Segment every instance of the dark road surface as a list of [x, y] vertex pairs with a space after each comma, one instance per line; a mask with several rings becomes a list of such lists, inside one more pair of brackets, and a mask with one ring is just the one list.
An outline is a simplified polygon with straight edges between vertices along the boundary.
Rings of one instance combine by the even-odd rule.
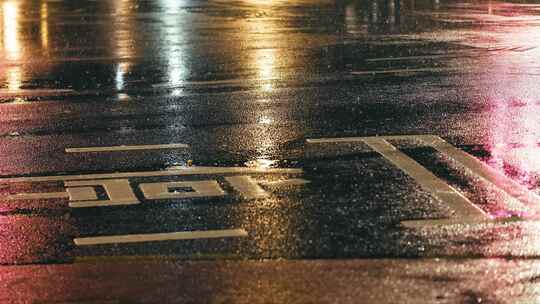
[[1, 303], [540, 303], [540, 119], [540, 3], [486, 1], [450, 1], [200, 0], [32, 1], [0, 0], [0, 287]]

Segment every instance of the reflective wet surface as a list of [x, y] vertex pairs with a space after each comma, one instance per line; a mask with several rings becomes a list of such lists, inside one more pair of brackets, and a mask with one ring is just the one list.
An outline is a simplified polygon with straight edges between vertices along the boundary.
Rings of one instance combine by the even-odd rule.
[[[474, 1], [266, 1], [250, 0], [228, 1], [18, 1], [0, 0], [0, 264], [30, 266], [8, 266], [14, 272], [44, 267], [76, 278], [85, 266], [98, 269], [113, 259], [124, 259], [168, 261], [171, 265], [157, 267], [164, 275], [186, 263], [193, 269], [227, 268], [222, 277], [233, 276], [228, 262], [244, 265], [269, 260], [296, 260], [282, 265], [284, 272], [306, 273], [302, 259], [320, 259], [320, 267], [341, 267], [343, 262], [363, 268], [373, 259], [388, 258], [388, 273], [380, 274], [399, 290], [397, 271], [419, 262], [427, 270], [410, 281], [416, 286], [423, 280], [438, 285], [438, 272], [452, 271], [447, 283], [461, 292], [419, 299], [408, 295], [415, 302], [513, 303], [514, 296], [534, 304], [536, 293], [497, 292], [481, 286], [467, 289], [467, 283], [479, 273], [504, 273], [500, 283], [518, 280], [520, 288], [534, 288], [536, 278], [524, 283], [519, 280], [540, 253], [538, 218], [540, 214], [540, 125], [537, 119], [540, 108], [540, 5], [522, 2]], [[435, 134], [479, 163], [464, 169], [449, 150], [444, 153], [415, 139], [388, 141], [435, 176], [415, 175], [410, 161], [401, 156], [402, 168], [391, 161], [396, 151], [375, 152], [364, 143], [331, 141], [336, 138]], [[141, 235], [242, 229], [248, 236], [78, 246], [75, 239], [103, 236]], [[444, 199], [434, 179], [439, 179], [468, 200], [487, 220], [479, 222], [465, 221], [456, 202]], [[186, 148], [70, 153], [66, 148], [172, 144], [187, 144]], [[103, 207], [73, 208], [74, 196], [95, 195]], [[188, 186], [165, 188], [166, 183], [212, 182], [213, 192]], [[145, 191], [141, 184], [163, 185], [167, 199]], [[80, 301], [67, 290], [51, 294], [53, 300]], [[130, 186], [123, 190], [108, 189], [101, 183], [113, 179]], [[430, 225], [434, 219], [454, 219], [454, 225]], [[127, 195], [132, 204], [105, 205]], [[69, 186], [69, 181], [90, 181], [91, 186]], [[329, 144], [310, 144], [308, 139], [329, 139]], [[403, 224], [412, 220], [426, 223], [412, 228]], [[500, 258], [515, 259], [519, 267], [514, 268]], [[293, 172], [267, 173], [266, 169], [289, 169]], [[353, 302], [336, 289], [330, 293]], [[117, 272], [130, 276], [125, 265]], [[266, 279], [277, 274], [262, 271]], [[310, 302], [305, 298], [294, 298], [296, 302]], [[237, 185], [232, 176], [244, 178]], [[448, 258], [440, 268], [439, 258]]]

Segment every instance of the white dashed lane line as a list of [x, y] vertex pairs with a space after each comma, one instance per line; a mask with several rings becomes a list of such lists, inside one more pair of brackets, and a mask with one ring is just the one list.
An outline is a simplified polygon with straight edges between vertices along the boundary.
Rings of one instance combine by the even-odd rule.
[[189, 145], [185, 144], [160, 144], [158, 145], [126, 145], [103, 147], [92, 147], [70, 148], [66, 148], [65, 151], [67, 153], [82, 153], [103, 152], [110, 152], [125, 151], [146, 150], [150, 150], [173, 149], [182, 149], [189, 148]]
[[131, 243], [153, 242], [160, 241], [183, 240], [205, 239], [220, 238], [247, 237], [248, 233], [243, 229], [227, 229], [223, 230], [195, 231], [190, 231], [166, 233], [146, 234], [133, 234], [127, 235], [105, 236], [75, 238], [74, 243], [78, 246], [103, 245], [108, 244]]

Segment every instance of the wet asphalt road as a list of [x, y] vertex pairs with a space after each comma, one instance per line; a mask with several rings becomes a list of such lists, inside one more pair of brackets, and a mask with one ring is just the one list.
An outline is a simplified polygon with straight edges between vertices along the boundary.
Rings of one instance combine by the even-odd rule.
[[[430, 1], [171, 1], [20, 1], [0, 0], [0, 261], [6, 271], [3, 302], [151, 302], [161, 297], [164, 302], [289, 302], [365, 302], [456, 303], [536, 303], [540, 202], [540, 123], [537, 118], [540, 111], [540, 5], [526, 3]], [[361, 142], [311, 144], [307, 139], [435, 134], [497, 173], [498, 186], [488, 185], [478, 177], [478, 169], [462, 169], [449, 154], [410, 138], [388, 141], [465, 197], [490, 221], [468, 223], [454, 205], [423, 186], [420, 175], [415, 177], [383, 155]], [[12, 198], [25, 193], [57, 193], [84, 189], [56, 176], [71, 176], [71, 180], [88, 180], [101, 205], [118, 193], [101, 184], [106, 179], [124, 180], [131, 190], [121, 190], [138, 204], [73, 208], [73, 198]], [[235, 230], [245, 231], [246, 236], [92, 245], [78, 245], [75, 240], [94, 237], [203, 231]], [[192, 196], [199, 191], [188, 185], [168, 187], [168, 197], [155, 198], [141, 184], [171, 183], [213, 181], [213, 195]], [[71, 153], [68, 148], [172, 144], [187, 144], [185, 148]], [[260, 283], [260, 299], [244, 289], [232, 294], [227, 291], [243, 284], [221, 285], [232, 277]], [[257, 184], [254, 194], [232, 183], [230, 176], [247, 176]], [[113, 291], [107, 294], [79, 290], [83, 283]], [[525, 196], [531, 197], [525, 213], [511, 206]], [[431, 226], [430, 219], [455, 219], [454, 225]], [[213, 172], [206, 167], [231, 170], [252, 170], [243, 174]], [[335, 284], [324, 293], [310, 295], [308, 291], [323, 288], [327, 281]], [[159, 292], [139, 289], [145, 283], [160, 287]], [[475, 283], [477, 277], [493, 283], [498, 289]], [[301, 179], [303, 183], [274, 185], [289, 179]], [[403, 223], [420, 219], [421, 225], [411, 228]], [[264, 285], [279, 276], [280, 286]], [[63, 278], [51, 282], [44, 272]], [[287, 280], [298, 282], [295, 289], [286, 284]], [[48, 289], [58, 283], [66, 288]], [[186, 287], [174, 287], [187, 279]], [[186, 275], [173, 275], [181, 268]], [[203, 173], [186, 175], [192, 169]], [[427, 293], [440, 287], [441, 293]], [[64, 281], [79, 282], [72, 287]], [[506, 184], [506, 195], [499, 191]]]

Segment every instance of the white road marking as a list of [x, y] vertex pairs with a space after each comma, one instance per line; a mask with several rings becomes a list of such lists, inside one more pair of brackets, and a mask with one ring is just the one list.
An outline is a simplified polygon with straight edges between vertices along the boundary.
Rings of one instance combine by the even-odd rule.
[[[207, 180], [205, 181], [194, 181], [174, 182], [152, 183], [144, 183], [139, 185], [140, 188], [146, 199], [163, 199], [188, 198], [211, 197], [216, 197], [225, 196], [226, 194], [215, 180]], [[175, 188], [188, 188], [193, 191], [179, 192], [170, 191]]]
[[111, 179], [137, 177], [154, 177], [177, 176], [206, 175], [237, 174], [299, 174], [303, 173], [303, 169], [283, 168], [260, 168], [238, 167], [187, 167], [180, 169], [158, 171], [132, 172], [96, 174], [70, 175], [47, 176], [27, 177], [0, 178], [0, 184], [35, 182], [67, 181], [78, 180]]
[[178, 85], [173, 86], [169, 84], [163, 83], [165, 84], [155, 84], [151, 86], [159, 89], [170, 89], [179, 87], [196, 86], [222, 87], [231, 86], [242, 86], [251, 85], [255, 83], [270, 82], [274, 82], [280, 80], [277, 78], [256, 78], [252, 79], [228, 79], [224, 80], [204, 81], [183, 81]]
[[[64, 183], [67, 189], [74, 187], [99, 186], [104, 188], [109, 198], [108, 200], [86, 200], [90, 197], [86, 196], [87, 191], [81, 191], [74, 194], [85, 194], [81, 197], [72, 197], [73, 200], [70, 199], [69, 206], [73, 208], [99, 207], [104, 206], [131, 205], [140, 203], [140, 202], [135, 195], [128, 180], [122, 179], [114, 179], [110, 180], [96, 180], [74, 181], [68, 181]], [[74, 195], [73, 191], [70, 195]]]
[[[366, 139], [374, 138], [374, 137], [342, 137], [340, 138], [328, 138], [308, 139], [305, 141], [309, 144], [318, 144], [339, 143], [356, 143], [354, 142], [362, 143]], [[381, 138], [387, 140], [414, 140], [419, 141], [422, 135], [393, 135], [389, 136], [374, 136], [377, 138]]]
[[75, 238], [74, 243], [78, 246], [100, 245], [109, 244], [130, 243], [153, 242], [160, 241], [183, 240], [203, 239], [220, 238], [247, 237], [248, 233], [243, 229], [228, 229], [224, 230], [193, 231], [167, 233], [145, 234], [118, 235], [112, 236], [85, 237], [81, 238]]
[[[454, 58], [464, 56], [463, 52], [462, 54], [455, 54], [427, 55], [417, 56], [397, 57], [375, 58], [367, 59], [364, 61], [369, 62], [376, 62], [393, 61], [397, 61], [416, 60], [429, 59], [450, 58]], [[476, 55], [478, 54], [473, 54]]]
[[355, 71], [349, 72], [353, 75], [367, 75], [388, 74], [412, 73], [427, 72], [448, 72], [459, 71], [466, 72], [472, 69], [469, 67], [460, 67], [458, 68], [427, 68], [405, 69], [383, 70], [361, 71]]
[[31, 200], [50, 199], [69, 198], [69, 194], [66, 192], [52, 192], [48, 193], [24, 193], [9, 195], [2, 197], [6, 200]]
[[90, 187], [76, 187], [72, 188], [66, 188], [66, 190], [69, 196], [70, 201], [83, 201], [98, 200], [98, 198], [94, 188]]
[[241, 194], [243, 198], [248, 199], [254, 199], [265, 198], [270, 195], [263, 189], [249, 176], [233, 176], [231, 177], [226, 177], [225, 180], [237, 191]]
[[123, 151], [146, 150], [172, 149], [190, 148], [188, 144], [160, 144], [158, 145], [126, 145], [103, 147], [94, 147], [72, 148], [66, 148], [65, 151], [67, 153], [80, 153], [101, 152], [112, 152]]
[[511, 201], [506, 203], [514, 203], [508, 206], [514, 210], [526, 213], [532, 211], [527, 206], [538, 206], [540, 205], [540, 196], [531, 191], [487, 165], [465, 152], [456, 148], [437, 136], [424, 135], [418, 137], [419, 139], [460, 164], [476, 176], [481, 178], [485, 182], [492, 185], [506, 193], [510, 196], [527, 205], [525, 206]]
[[[454, 212], [453, 217], [457, 217], [462, 222], [482, 222], [492, 219], [486, 213], [471, 202], [459, 192], [445, 182], [440, 179], [424, 167], [409, 157], [382, 138], [373, 137], [364, 139], [364, 143], [387, 159], [418, 182], [418, 183], [424, 190], [429, 192], [440, 200], [449, 205]], [[404, 226], [409, 222], [403, 222]]]
[[[465, 152], [451, 145], [438, 136], [432, 135], [406, 135], [401, 136], [361, 137], [307, 139], [308, 144], [357, 143], [364, 143], [382, 155], [408, 174], [417, 180], [422, 187], [452, 207], [458, 218], [429, 220], [407, 221], [401, 222], [406, 226], [419, 226], [445, 224], [462, 224], [470, 220], [468, 212], [474, 212], [473, 220], [484, 221], [490, 219], [482, 211], [465, 198], [454, 189], [436, 177], [426, 169], [388, 143], [387, 140], [413, 140], [422, 145], [431, 147], [452, 159], [474, 176], [479, 178], [485, 183], [492, 186], [495, 190], [503, 192], [509, 199], [504, 201], [505, 205], [509, 210], [521, 212], [523, 214], [532, 214], [536, 216], [539, 214], [540, 196], [531, 191]], [[469, 210], [468, 204], [478, 210]], [[450, 187], [452, 191], [444, 191], [445, 187]], [[484, 219], [480, 215], [477, 211], [481, 211]], [[462, 213], [466, 213], [464, 218]]]
[[22, 89], [14, 90], [4, 89], [0, 89], [0, 97], [10, 97], [33, 96], [45, 96], [64, 95], [74, 93], [76, 92], [74, 90], [66, 89], [26, 89], [20, 90]]
[[263, 181], [258, 184], [260, 184], [264, 186], [271, 187], [271, 188], [276, 187], [297, 186], [305, 185], [306, 184], [310, 183], [310, 181], [304, 179], [300, 179], [292, 178], [294, 179], [289, 179], [273, 181]]
[[478, 50], [466, 50], [457, 52], [441, 54], [424, 55], [412, 56], [394, 57], [374, 58], [364, 60], [370, 62], [397, 61], [415, 60], [430, 59], [448, 58], [469, 57], [474, 57], [483, 56], [487, 54], [495, 54], [501, 51], [500, 49], [482, 49]]

